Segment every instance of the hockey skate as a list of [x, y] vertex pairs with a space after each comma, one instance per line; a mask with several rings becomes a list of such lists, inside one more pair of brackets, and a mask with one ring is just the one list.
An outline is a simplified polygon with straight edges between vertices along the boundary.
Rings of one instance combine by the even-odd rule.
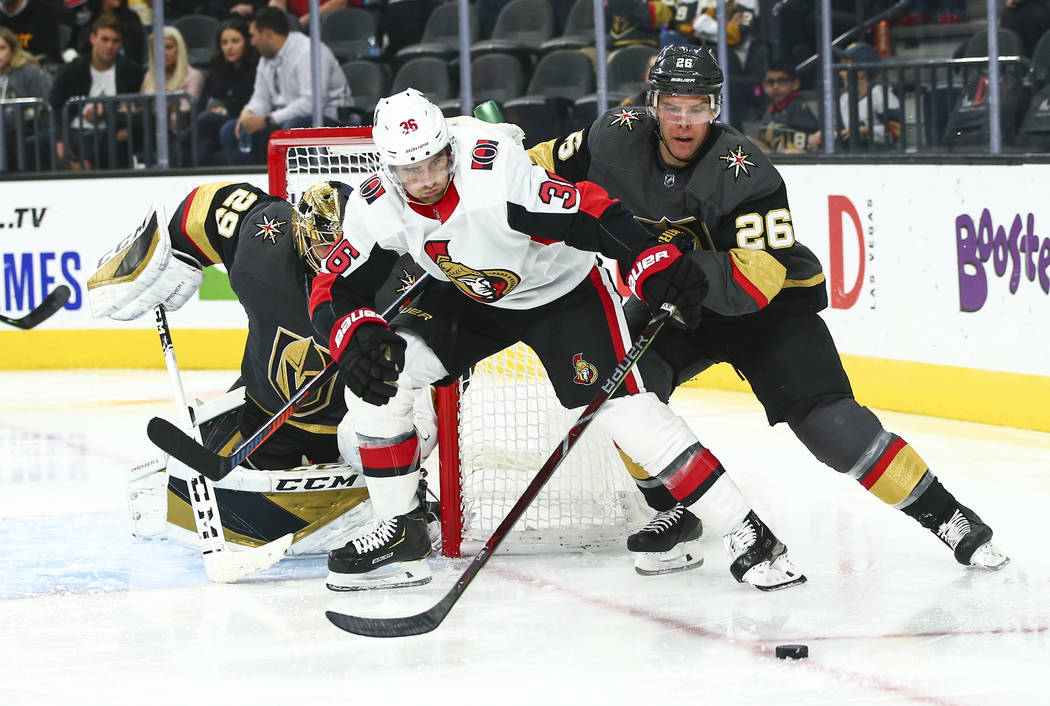
[[326, 581], [327, 588], [336, 591], [349, 591], [407, 587], [426, 584], [432, 580], [432, 574], [426, 560], [431, 552], [431, 542], [428, 532], [426, 515], [418, 508], [410, 513], [372, 523], [366, 533], [349, 541], [344, 547], [330, 552], [328, 560], [329, 574]]
[[973, 566], [990, 570], [997, 570], [1009, 563], [1009, 558], [998, 550], [991, 542], [993, 532], [973, 511], [963, 505], [958, 505], [948, 520], [934, 529], [936, 536], [952, 550], [957, 561], [965, 566]]
[[640, 530], [628, 537], [627, 546], [629, 551], [637, 553], [635, 560], [635, 569], [638, 574], [649, 576], [676, 572], [698, 567], [703, 564], [703, 555], [699, 540], [702, 533], [702, 523], [696, 516], [678, 503], [669, 510], [658, 513]]
[[808, 579], [788, 560], [786, 547], [757, 516], [753, 510], [737, 526], [722, 538], [731, 561], [730, 570], [737, 582], [746, 582], [760, 590], [768, 591], [777, 590], [805, 583]]

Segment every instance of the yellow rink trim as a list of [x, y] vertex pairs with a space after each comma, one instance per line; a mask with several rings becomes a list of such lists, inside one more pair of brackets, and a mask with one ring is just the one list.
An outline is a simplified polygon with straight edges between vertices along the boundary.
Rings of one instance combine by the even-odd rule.
[[[857, 397], [862, 404], [877, 408], [1050, 432], [1050, 377], [845, 355], [843, 361]], [[84, 368], [164, 368], [164, 363], [155, 329], [135, 330], [60, 330], [0, 331], [0, 370]], [[174, 330], [173, 339], [179, 364], [184, 369], [238, 369], [246, 335], [245, 330]], [[691, 386], [741, 391], [750, 391], [727, 364], [715, 366], [687, 384]], [[518, 370], [532, 366], [527, 357], [516, 351], [502, 362]]]
[[[165, 364], [157, 332], [152, 328], [131, 330], [52, 330], [0, 331], [0, 370], [88, 368], [164, 368]], [[183, 369], [239, 369], [242, 354], [247, 334], [246, 330], [175, 330], [171, 333], [178, 366]]]

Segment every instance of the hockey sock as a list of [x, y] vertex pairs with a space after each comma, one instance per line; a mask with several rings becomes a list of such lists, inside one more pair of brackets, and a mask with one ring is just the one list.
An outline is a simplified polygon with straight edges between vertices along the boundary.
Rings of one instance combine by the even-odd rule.
[[917, 521], [925, 528], [935, 531], [943, 523], [947, 521], [959, 504], [952, 494], [930, 473], [931, 481], [928, 487], [907, 507], [902, 508], [903, 512]]

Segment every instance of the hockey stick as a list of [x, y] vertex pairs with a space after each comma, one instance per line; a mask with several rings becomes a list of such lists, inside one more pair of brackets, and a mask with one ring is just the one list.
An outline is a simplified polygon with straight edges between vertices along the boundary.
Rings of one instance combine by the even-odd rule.
[[537, 473], [515, 504], [443, 599], [430, 609], [412, 616], [389, 618], [371, 618], [354, 616], [328, 610], [325, 615], [334, 625], [347, 632], [370, 637], [397, 637], [422, 634], [432, 631], [438, 627], [503, 540], [506, 535], [518, 521], [602, 406], [612, 395], [667, 321], [676, 312], [671, 305], [664, 304], [634, 341], [630, 349]]
[[[211, 481], [220, 481], [261, 445], [266, 439], [301, 407], [311, 392], [322, 385], [339, 371], [334, 361], [330, 361], [317, 375], [312, 378], [269, 420], [250, 436], [228, 457], [205, 448], [202, 444], [168, 421], [158, 417], [151, 419], [147, 426], [147, 435], [156, 446], [189, 466]], [[393, 303], [380, 315], [385, 319], [390, 319], [404, 301], [418, 294], [430, 276], [424, 273]]]
[[26, 330], [33, 328], [49, 318], [63, 307], [70, 297], [71, 293], [69, 287], [65, 285], [60, 285], [50, 292], [47, 296], [37, 307], [21, 318], [13, 318], [0, 315], [0, 322]]
[[[231, 582], [271, 566], [284, 556], [293, 539], [291, 532], [263, 546], [234, 552], [227, 548], [223, 532], [219, 510], [212, 484], [201, 475], [195, 474], [187, 482], [189, 500], [192, 508], [207, 575], [214, 582]], [[161, 304], [155, 308], [156, 324], [181, 424], [192, 432], [195, 438], [200, 439], [199, 428], [194, 424], [186, 399], [174, 352], [165, 312]]]

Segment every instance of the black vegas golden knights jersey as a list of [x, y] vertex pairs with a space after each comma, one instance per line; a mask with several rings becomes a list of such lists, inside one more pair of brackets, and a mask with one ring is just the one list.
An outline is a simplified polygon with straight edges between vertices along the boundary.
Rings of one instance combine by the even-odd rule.
[[[248, 318], [248, 335], [240, 367], [247, 398], [259, 409], [241, 427], [252, 431], [280, 408], [313, 376], [329, 362], [328, 350], [314, 341], [308, 309], [308, 287], [305, 267], [298, 257], [291, 238], [291, 204], [247, 183], [216, 182], [203, 184], [188, 195], [174, 213], [168, 226], [174, 248], [194, 256], [203, 266], [224, 264], [232, 287]], [[293, 427], [285, 432], [332, 435], [346, 411], [342, 391], [334, 377], [284, 424]], [[316, 462], [331, 461], [335, 458], [310, 459]]]
[[766, 315], [781, 312], [816, 312], [828, 306], [825, 282], [819, 261], [810, 250], [796, 240], [785, 185], [776, 169], [750, 141], [730, 126], [714, 123], [697, 159], [682, 169], [671, 168], [659, 159], [655, 121], [640, 107], [623, 107], [611, 109], [584, 130], [533, 147], [528, 151], [534, 162], [572, 181], [587, 180], [598, 183], [628, 208], [662, 240], [687, 237], [698, 247], [693, 256], [706, 273], [710, 287], [704, 302], [706, 316]]

